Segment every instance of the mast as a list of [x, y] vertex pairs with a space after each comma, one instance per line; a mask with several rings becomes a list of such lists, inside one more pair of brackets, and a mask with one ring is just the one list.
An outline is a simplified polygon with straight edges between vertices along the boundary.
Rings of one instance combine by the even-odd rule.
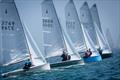
[[100, 20], [98, 13], [97, 5], [95, 4], [93, 4], [93, 5], [90, 10], [91, 10], [91, 12], [93, 20], [94, 22], [95, 20], [96, 24], [98, 27], [101, 33], [103, 34], [103, 33]]
[[[23, 22], [20, 18], [20, 15], [18, 15], [19, 17], [20, 22], [21, 21], [22, 26], [23, 34], [25, 38], [25, 42], [28, 49], [29, 57], [32, 63], [32, 58], [28, 44], [26, 37], [24, 27], [23, 29], [24, 24], [23, 26]], [[16, 6], [15, 1], [14, 3], [16, 10], [17, 14], [18, 12], [18, 10]]]
[[44, 0], [41, 5], [42, 9], [42, 19], [43, 17], [42, 21], [43, 33], [44, 31], [43, 36], [44, 34], [43, 38], [44, 36], [44, 41], [45, 49], [47, 50], [45, 50], [47, 54], [46, 57], [47, 58], [54, 57], [62, 54], [62, 51], [65, 45], [64, 44], [62, 34], [60, 27], [60, 26], [57, 16], [54, 6], [53, 1], [51, 0]]
[[[34, 44], [31, 46], [35, 47], [38, 53], [36, 53], [38, 57], [36, 58], [42, 58], [43, 62], [47, 63], [46, 62], [46, 61], [44, 57], [41, 53], [41, 52], [38, 47], [35, 41], [32, 37], [32, 36], [27, 27], [28, 26], [24, 26], [25, 32], [26, 30], [26, 35], [29, 41], [30, 42], [31, 41], [31, 44]], [[30, 40], [29, 40], [29, 39], [30, 39]]]
[[98, 41], [96, 33], [94, 24], [93, 23], [91, 12], [90, 13], [89, 7], [87, 3], [88, 2], [84, 2], [84, 3], [80, 9], [80, 18], [81, 22], [84, 26], [85, 27], [86, 27], [89, 35], [94, 43], [97, 49], [98, 45]]
[[77, 11], [74, 4], [73, 0], [69, 0], [69, 1], [65, 7], [65, 13], [66, 25], [65, 29], [68, 35], [69, 36], [72, 43], [74, 47], [77, 52], [83, 51], [83, 50], [85, 47], [84, 38], [83, 40], [84, 37], [83, 36], [82, 29], [80, 24], [81, 24], [78, 17]]
[[[105, 36], [103, 31], [102, 30], [99, 16], [98, 11], [96, 4], [95, 4], [91, 7], [90, 11], [91, 9], [91, 12], [93, 20], [95, 27], [98, 39], [99, 47], [100, 45], [101, 49], [107, 48], [108, 49], [110, 50], [110, 47], [108, 42]], [[104, 45], [104, 48], [103, 47]]]

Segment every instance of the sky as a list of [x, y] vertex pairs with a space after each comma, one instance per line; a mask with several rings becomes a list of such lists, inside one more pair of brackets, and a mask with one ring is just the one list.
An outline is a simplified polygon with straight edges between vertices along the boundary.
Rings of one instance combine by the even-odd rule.
[[[119, 46], [120, 48], [120, 43], [118, 46], [118, 42], [120, 39], [120, 0], [73, 0], [78, 13], [79, 13], [79, 10], [81, 6], [82, 6], [85, 1], [88, 2], [89, 7], [90, 7], [95, 3], [97, 4], [99, 15], [102, 27], [103, 32], [106, 34], [106, 33], [108, 32], [105, 32], [109, 30], [111, 35], [112, 41], [114, 45], [114, 47], [118, 47]], [[62, 20], [64, 13], [64, 8], [67, 3], [69, 0], [53, 0], [55, 7], [55, 8], [57, 12], [58, 17]], [[24, 6], [24, 8], [26, 8], [25, 6], [27, 5], [26, 2], [28, 1], [32, 1], [30, 0], [25, 0], [27, 1], [23, 0], [15, 0], [17, 4], [17, 8], [18, 6], [19, 8]], [[32, 0], [35, 2], [39, 1], [41, 0]], [[31, 5], [33, 5], [32, 2]], [[21, 2], [23, 3], [18, 3]], [[24, 13], [27, 14], [29, 13]], [[35, 16], [34, 14], [33, 16]], [[110, 40], [109, 42], [111, 42]]]
[[[101, 23], [102, 26], [101, 26], [104, 33], [106, 34], [109, 28], [109, 30], [111, 35], [112, 41], [112, 42], [114, 42], [109, 44], [114, 44], [114, 47], [118, 47], [118, 37], [120, 41], [120, 36], [119, 38], [120, 34], [120, 0], [73, 0], [76, 7], [78, 14], [79, 12], [79, 10], [81, 6], [82, 6], [85, 1], [88, 2], [89, 7], [91, 7], [95, 2], [97, 5], [98, 10]], [[62, 12], [63, 6], [61, 5], [64, 5], [65, 6], [67, 1], [69, 0], [54, 0], [54, 2], [56, 9], [57, 10], [59, 15], [60, 15], [64, 12]], [[110, 40], [109, 42], [111, 42]], [[120, 44], [119, 45], [120, 47]]]

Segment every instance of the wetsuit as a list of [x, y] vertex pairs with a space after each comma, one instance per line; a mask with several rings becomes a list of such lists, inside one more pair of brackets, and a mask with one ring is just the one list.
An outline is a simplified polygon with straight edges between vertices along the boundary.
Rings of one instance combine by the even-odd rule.
[[60, 56], [63, 58], [62, 61], [66, 61], [67, 59], [67, 54], [64, 53]]
[[25, 70], [29, 70], [32, 65], [33, 64], [29, 61], [30, 62], [26, 62], [23, 68]]
[[88, 52], [86, 52], [84, 58], [87, 58], [91, 56], [92, 54], [92, 52], [90, 51]]

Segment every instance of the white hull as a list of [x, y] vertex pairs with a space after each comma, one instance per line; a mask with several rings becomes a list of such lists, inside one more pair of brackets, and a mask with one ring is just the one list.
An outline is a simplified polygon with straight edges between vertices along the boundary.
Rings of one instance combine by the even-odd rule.
[[24, 73], [28, 72], [32, 72], [37, 70], [38, 72], [38, 70], [42, 71], [46, 70], [50, 70], [50, 65], [51, 64], [47, 63], [42, 65], [36, 66], [31, 67], [28, 71], [23, 70], [25, 69], [20, 69], [12, 71], [5, 73], [2, 74], [2, 77], [5, 77], [15, 75]]
[[105, 50], [103, 50], [102, 54], [104, 54], [102, 55], [107, 54], [105, 55], [110, 54], [113, 52], [111, 50], [107, 49]]
[[80, 59], [76, 54], [72, 54], [70, 55], [71, 57], [71, 61], [74, 60], [80, 60]]

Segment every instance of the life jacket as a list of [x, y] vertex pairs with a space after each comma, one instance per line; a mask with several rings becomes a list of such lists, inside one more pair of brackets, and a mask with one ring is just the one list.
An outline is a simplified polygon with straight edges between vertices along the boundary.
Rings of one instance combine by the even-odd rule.
[[84, 58], [88, 58], [89, 57], [93, 54], [91, 53], [93, 52], [90, 51], [86, 52]]
[[32, 65], [32, 63], [30, 62], [26, 62], [23, 68], [23, 69], [28, 70], [29, 70], [29, 69]]

